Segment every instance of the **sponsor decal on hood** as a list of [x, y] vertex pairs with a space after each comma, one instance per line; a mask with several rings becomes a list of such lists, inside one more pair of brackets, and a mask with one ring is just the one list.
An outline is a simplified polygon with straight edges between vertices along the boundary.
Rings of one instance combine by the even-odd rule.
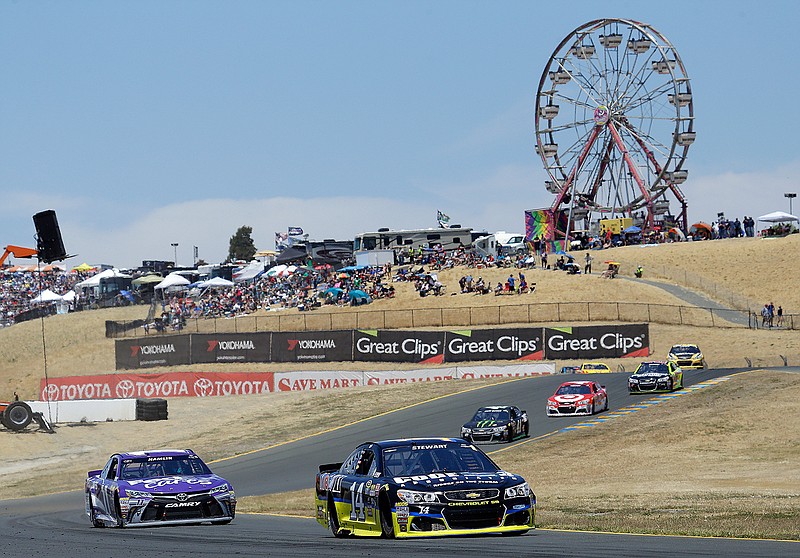
[[501, 471], [496, 473], [432, 473], [425, 475], [402, 476], [394, 477], [393, 481], [408, 489], [424, 490], [457, 487], [461, 489], [474, 489], [486, 487], [494, 487], [501, 488], [522, 482], [522, 477]]
[[130, 488], [138, 490], [150, 490], [162, 493], [169, 493], [196, 492], [210, 489], [226, 482], [222, 478], [215, 475], [208, 475], [198, 476], [191, 475], [187, 476], [180, 476], [162, 477], [147, 479], [137, 479], [124, 481]]

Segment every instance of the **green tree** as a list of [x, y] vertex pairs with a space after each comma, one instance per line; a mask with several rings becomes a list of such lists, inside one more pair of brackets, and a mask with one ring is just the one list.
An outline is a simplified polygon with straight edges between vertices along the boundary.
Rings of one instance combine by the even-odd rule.
[[248, 226], [241, 226], [230, 239], [229, 248], [228, 261], [241, 260], [248, 261], [252, 260], [256, 252], [256, 248], [251, 237], [252, 227]]

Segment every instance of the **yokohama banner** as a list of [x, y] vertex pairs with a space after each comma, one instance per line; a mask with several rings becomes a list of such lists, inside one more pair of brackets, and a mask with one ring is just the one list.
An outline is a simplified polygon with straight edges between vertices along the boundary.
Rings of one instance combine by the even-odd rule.
[[353, 341], [353, 361], [411, 362], [418, 363], [435, 364], [443, 362], [444, 332], [434, 331], [371, 330], [355, 330]]
[[240, 334], [191, 334], [191, 364], [204, 363], [243, 362], [270, 362], [270, 333], [242, 333]]
[[149, 337], [134, 339], [117, 339], [115, 345], [116, 369], [129, 369], [190, 364], [190, 335], [169, 335], [167, 336]]
[[273, 362], [317, 362], [352, 361], [352, 345], [353, 333], [351, 329], [347, 331], [272, 333], [272, 349], [271, 358]]
[[545, 345], [545, 356], [549, 359], [583, 359], [606, 358], [635, 357], [645, 357], [650, 354], [649, 345], [649, 329], [648, 324], [632, 324], [628, 325], [585, 326], [544, 329]]
[[490, 360], [541, 360], [544, 354], [542, 341], [543, 337], [543, 328], [525, 328], [503, 329], [496, 329], [462, 330], [446, 332], [444, 362], [456, 362]]
[[273, 372], [244, 373], [181, 372], [158, 374], [134, 374], [130, 373], [89, 376], [78, 376], [50, 379], [48, 386], [42, 378], [40, 391], [42, 400], [57, 401], [87, 399], [118, 399], [164, 397], [201, 397], [268, 393], [274, 390], [274, 376]]

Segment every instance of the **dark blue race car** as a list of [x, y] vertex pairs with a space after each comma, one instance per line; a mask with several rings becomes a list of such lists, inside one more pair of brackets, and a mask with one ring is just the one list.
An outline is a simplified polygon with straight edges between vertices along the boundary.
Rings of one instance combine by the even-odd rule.
[[85, 484], [85, 497], [86, 513], [94, 527], [117, 527], [171, 524], [187, 524], [207, 522], [222, 524], [232, 521], [235, 515], [236, 500], [233, 488], [226, 480], [212, 473], [206, 464], [192, 450], [161, 450], [113, 454], [102, 470], [89, 471]]

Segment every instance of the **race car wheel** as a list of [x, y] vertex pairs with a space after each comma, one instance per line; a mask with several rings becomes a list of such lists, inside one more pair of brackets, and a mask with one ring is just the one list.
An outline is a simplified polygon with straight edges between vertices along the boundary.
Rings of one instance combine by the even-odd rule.
[[529, 435], [529, 423], [527, 422], [525, 422], [524, 429], [524, 433], [525, 437], [528, 437]]
[[8, 405], [2, 415], [2, 423], [9, 429], [15, 431], [20, 431], [27, 427], [32, 420], [33, 414], [31, 409], [28, 404], [22, 401], [14, 401]]
[[105, 523], [96, 518], [96, 511], [92, 502], [91, 498], [91, 494], [87, 491], [87, 497], [89, 508], [89, 513], [90, 521], [93, 527], [98, 528], [105, 528]]
[[511, 442], [512, 441], [514, 437], [514, 433], [513, 426], [509, 424], [506, 435], [507, 442]]
[[591, 415], [594, 415], [596, 411], [595, 407], [595, 403], [593, 399], [591, 409]]
[[328, 501], [328, 522], [330, 530], [334, 537], [339, 538], [343, 538], [347, 536], [346, 533], [341, 532], [337, 514], [334, 501], [332, 496], [329, 496]]
[[604, 411], [608, 411], [609, 407], [608, 397], [606, 397], [605, 402]]
[[122, 528], [125, 526], [124, 521], [121, 510], [119, 498], [119, 493], [115, 491], [114, 500], [114, 506], [116, 522], [116, 528]]
[[395, 538], [394, 526], [391, 511], [391, 506], [385, 493], [380, 497], [379, 508], [381, 531], [381, 536], [387, 539], [391, 539]]

